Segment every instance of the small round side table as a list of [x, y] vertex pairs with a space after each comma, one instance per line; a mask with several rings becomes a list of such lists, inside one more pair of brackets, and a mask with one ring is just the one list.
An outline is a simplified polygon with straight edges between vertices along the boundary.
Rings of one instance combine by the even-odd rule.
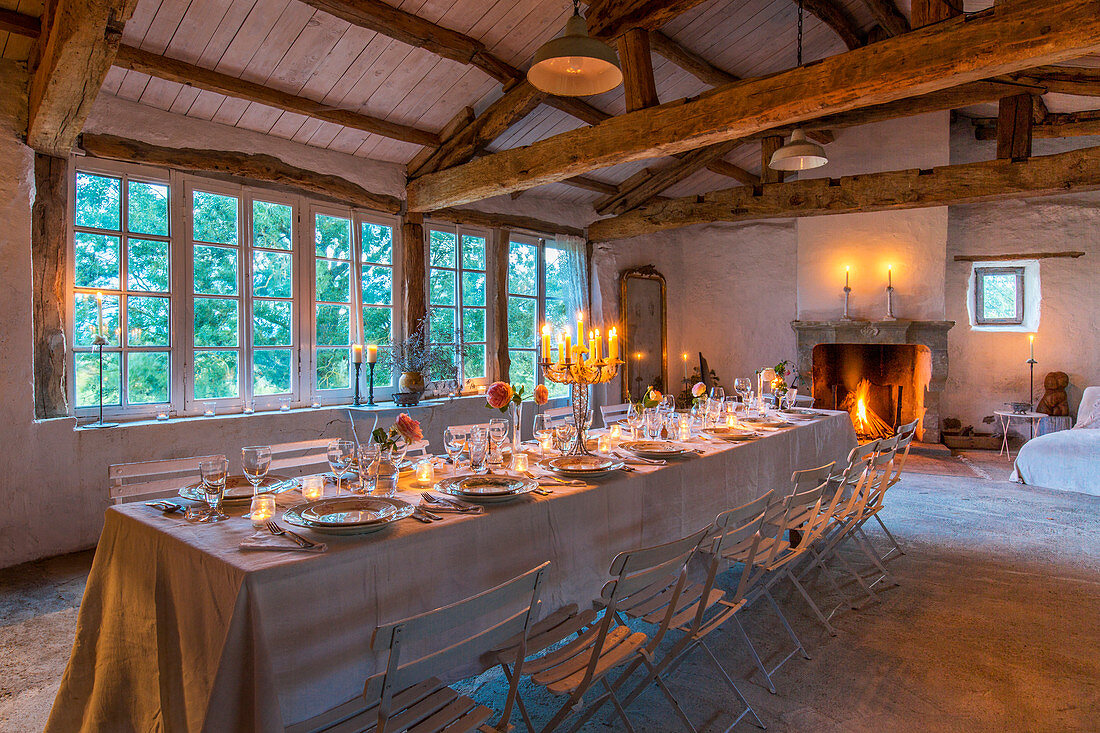
[[998, 417], [1003, 431], [1002, 447], [998, 455], [1007, 455], [1011, 459], [1011, 452], [1008, 445], [1008, 429], [1012, 421], [1017, 419], [1022, 420], [1031, 420], [1033, 428], [1036, 421], [1049, 416], [1043, 413], [1039, 413], [1031, 411], [1023, 413], [1018, 413], [1008, 410], [995, 410], [994, 413]]

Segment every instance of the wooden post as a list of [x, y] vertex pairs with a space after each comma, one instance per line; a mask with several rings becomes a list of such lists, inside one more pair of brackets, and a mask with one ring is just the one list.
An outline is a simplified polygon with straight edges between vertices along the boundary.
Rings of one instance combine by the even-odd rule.
[[35, 154], [35, 199], [32, 210], [32, 315], [34, 335], [34, 377], [35, 417], [39, 419], [65, 416], [69, 414], [67, 399], [67, 359], [65, 317], [66, 290], [65, 281], [69, 248], [67, 244], [67, 222], [68, 159], [41, 154]]
[[404, 332], [406, 338], [415, 333], [422, 324], [427, 324], [427, 280], [423, 215], [416, 213], [408, 213], [405, 218], [402, 228], [403, 266], [405, 278], [404, 305]]
[[1029, 94], [1022, 94], [999, 99], [999, 111], [997, 123], [997, 159], [1025, 159], [1031, 157], [1034, 118], [1033, 113], [1033, 97]]
[[487, 371], [490, 378], [501, 381], [510, 381], [510, 361], [508, 335], [508, 288], [507, 283], [508, 271], [510, 231], [506, 229], [495, 229], [490, 239], [492, 249], [487, 263], [490, 275], [487, 285], [487, 303], [492, 305], [493, 319], [492, 323], [494, 352], [488, 355]]
[[775, 152], [783, 146], [784, 140], [783, 136], [767, 136], [762, 139], [762, 157], [760, 183], [774, 183], [783, 182], [784, 178], [784, 172], [779, 170], [774, 170], [769, 167], [769, 163]]
[[623, 34], [618, 40], [618, 50], [624, 78], [624, 87], [627, 112], [654, 106], [659, 104], [653, 73], [651, 52], [648, 32], [637, 27]]
[[911, 27], [915, 29], [952, 18], [962, 14], [962, 0], [912, 0], [911, 7]]

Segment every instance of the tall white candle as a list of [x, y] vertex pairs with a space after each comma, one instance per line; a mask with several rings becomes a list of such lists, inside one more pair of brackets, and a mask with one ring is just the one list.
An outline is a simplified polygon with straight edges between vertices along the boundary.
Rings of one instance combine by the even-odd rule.
[[97, 292], [96, 296], [98, 320], [97, 327], [97, 336], [104, 336], [104, 326], [103, 303], [103, 297], [102, 292]]
[[378, 348], [376, 344], [370, 344], [367, 348], [367, 364], [373, 364], [377, 362]]
[[352, 347], [352, 363], [359, 364], [363, 363], [363, 346], [360, 344], [354, 344]]

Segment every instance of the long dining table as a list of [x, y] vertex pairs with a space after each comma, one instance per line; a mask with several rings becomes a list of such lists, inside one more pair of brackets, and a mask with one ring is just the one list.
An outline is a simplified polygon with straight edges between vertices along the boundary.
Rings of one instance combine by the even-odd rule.
[[[254, 531], [246, 518], [201, 525], [138, 503], [109, 508], [80, 609], [74, 647], [46, 728], [48, 732], [148, 730], [185, 731], [276, 731], [354, 697], [381, 661], [368, 649], [374, 626], [452, 603], [513, 577], [547, 560], [552, 563], [542, 590], [544, 614], [571, 603], [586, 607], [598, 594], [612, 558], [623, 549], [673, 540], [711, 523], [717, 514], [773, 490], [789, 493], [791, 471], [843, 460], [857, 440], [848, 414], [839, 412], [741, 444], [697, 438], [689, 444], [700, 452], [662, 466], [639, 465], [580, 486], [553, 485], [549, 495], [530, 494], [511, 502], [487, 505], [483, 514], [445, 514], [439, 522], [399, 521], [376, 533], [356, 536], [304, 535], [327, 544], [326, 553], [240, 550], [239, 543]], [[410, 479], [402, 479], [399, 496], [413, 502], [419, 499]]]

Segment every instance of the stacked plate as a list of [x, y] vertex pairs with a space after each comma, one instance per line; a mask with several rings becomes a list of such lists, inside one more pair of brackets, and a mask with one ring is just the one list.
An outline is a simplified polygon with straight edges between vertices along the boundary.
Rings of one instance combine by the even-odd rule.
[[[261, 493], [279, 494], [296, 488], [300, 485], [297, 479], [275, 474], [268, 474], [260, 483], [258, 489], [254, 492], [253, 488], [244, 475], [232, 475], [227, 477], [225, 491], [221, 502], [225, 505], [249, 504], [254, 493]], [[180, 489], [178, 493], [183, 498], [195, 501], [205, 502], [206, 498], [201, 482], [196, 482]]]
[[288, 509], [282, 517], [289, 524], [323, 533], [341, 535], [364, 534], [381, 530], [388, 525], [412, 514], [416, 507], [406, 502], [392, 498], [365, 496], [354, 496], [322, 499]]
[[709, 435], [727, 441], [748, 441], [760, 437], [760, 434], [754, 431], [741, 428], [723, 427], [718, 427], [708, 428], [704, 432]]
[[532, 491], [539, 487], [535, 479], [490, 474], [449, 477], [436, 484], [436, 490], [463, 500], [482, 503], [495, 503], [509, 501]]
[[669, 441], [627, 441], [620, 444], [621, 448], [641, 457], [653, 459], [664, 459], [681, 457], [692, 453], [693, 451], [677, 443]]
[[599, 477], [623, 468], [624, 464], [622, 461], [598, 455], [566, 455], [543, 460], [538, 464], [543, 468], [558, 474], [570, 477], [583, 479]]
[[804, 408], [790, 408], [792, 409], [780, 410], [779, 412], [784, 418], [803, 421], [816, 419], [825, 416], [813, 410]]
[[793, 423], [787, 421], [782, 419], [765, 417], [761, 418], [757, 417], [748, 417], [744, 418], [740, 418], [739, 421], [750, 428], [769, 428], [773, 429], [780, 428], [792, 427]]

